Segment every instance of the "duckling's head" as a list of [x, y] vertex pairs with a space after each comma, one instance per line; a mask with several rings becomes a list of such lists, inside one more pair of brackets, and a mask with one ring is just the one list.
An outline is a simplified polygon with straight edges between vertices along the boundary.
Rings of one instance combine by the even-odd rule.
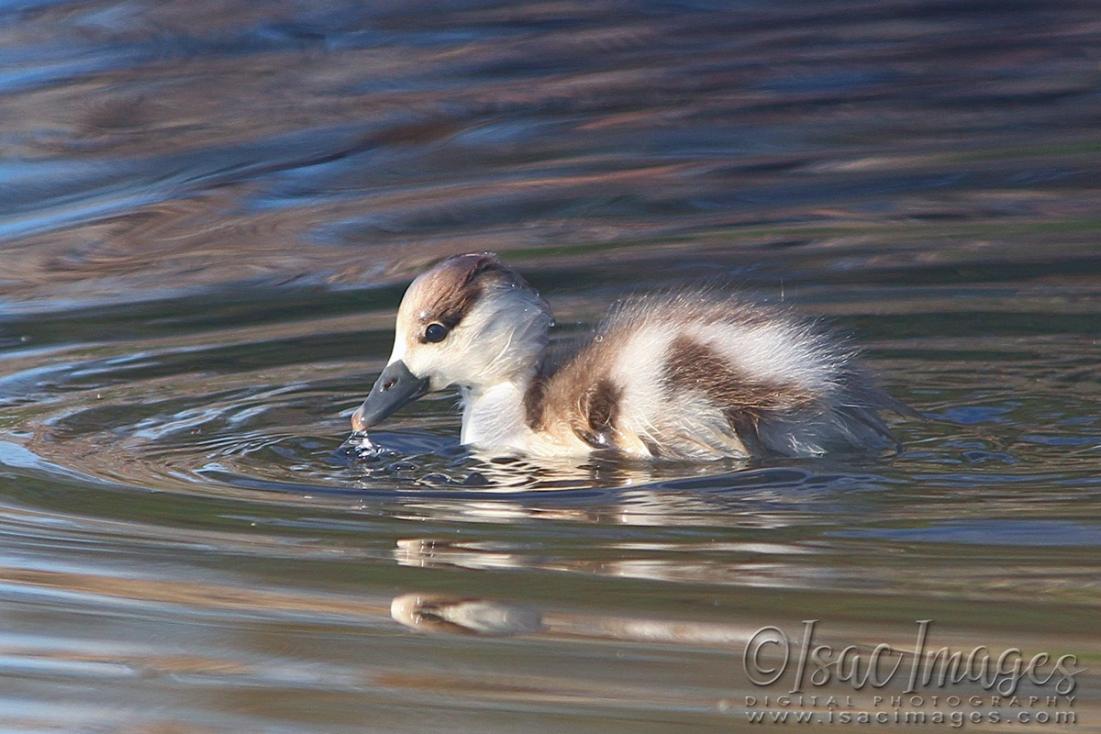
[[352, 416], [353, 429], [360, 432], [380, 422], [402, 406], [430, 392], [457, 385], [476, 391], [504, 382], [527, 379], [536, 371], [547, 342], [547, 333], [553, 321], [548, 305], [520, 275], [505, 265], [491, 252], [451, 256], [416, 278], [405, 293], [398, 312], [394, 347], [389, 361], [363, 404]]

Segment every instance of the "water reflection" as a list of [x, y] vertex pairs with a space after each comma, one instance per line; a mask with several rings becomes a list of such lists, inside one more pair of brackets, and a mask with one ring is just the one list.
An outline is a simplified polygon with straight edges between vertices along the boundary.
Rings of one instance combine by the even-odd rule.
[[[310, 11], [285, 4], [258, 10], [241, 3], [202, 3], [185, 15], [157, 3], [15, 6], [0, 38], [0, 88], [20, 105], [5, 127], [4, 235], [22, 255], [3, 264], [9, 300], [58, 299], [122, 302], [171, 289], [247, 281], [371, 285], [411, 275], [431, 257], [463, 249], [515, 250], [509, 261], [560, 267], [573, 257], [610, 248], [627, 260], [669, 264], [699, 271], [731, 257], [731, 242], [753, 249], [752, 260], [732, 258], [740, 273], [788, 261], [793, 249], [812, 258], [786, 274], [789, 283], [820, 281], [834, 255], [872, 261], [864, 281], [882, 279], [941, 282], [960, 264], [978, 263], [995, 241], [1000, 258], [1038, 272], [1074, 273], [1095, 261], [1091, 160], [1098, 154], [1091, 123], [1096, 110], [1089, 7], [1019, 3], [1003, 12], [888, 3], [854, 13], [844, 9], [746, 3], [734, 8], [649, 4], [638, 14], [609, 3], [530, 8], [459, 4], [433, 10], [431, 24], [413, 9], [337, 2]], [[1061, 250], [1038, 263], [1028, 247], [1032, 237], [1059, 235]], [[929, 247], [964, 235], [975, 241], [963, 247]]]
[[419, 631], [502, 636], [508, 636], [538, 633], [544, 628], [542, 617], [538, 610], [528, 607], [472, 598], [450, 598], [437, 595], [408, 594], [394, 598], [390, 612], [395, 621]]
[[[738, 658], [754, 629], [820, 617], [839, 643], [909, 643], [915, 619], [931, 618], [956, 646], [1069, 651], [1097, 660], [1101, 508], [1098, 337], [1101, 285], [1096, 9], [1090, 3], [543, 3], [174, 3], [0, 2], [0, 676], [0, 720], [19, 731], [384, 731], [553, 729], [604, 734], [730, 729], [755, 691], [738, 675]], [[452, 397], [423, 400], [372, 437], [387, 450], [364, 458], [343, 450], [349, 415], [389, 353], [394, 311], [406, 281], [441, 254], [498, 250], [553, 302], [563, 339], [586, 330], [610, 303], [632, 291], [715, 277], [832, 320], [853, 334], [890, 391], [931, 418], [901, 425], [899, 456], [696, 466], [491, 460], [460, 448]], [[1080, 720], [1098, 721], [1097, 673], [1081, 679]]]

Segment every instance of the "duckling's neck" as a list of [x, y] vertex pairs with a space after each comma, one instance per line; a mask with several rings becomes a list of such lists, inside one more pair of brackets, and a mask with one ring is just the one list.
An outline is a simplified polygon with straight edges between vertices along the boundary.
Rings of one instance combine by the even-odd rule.
[[530, 430], [526, 423], [525, 396], [532, 377], [527, 375], [484, 387], [461, 387], [463, 409], [461, 443], [499, 447], [509, 447], [521, 449]]

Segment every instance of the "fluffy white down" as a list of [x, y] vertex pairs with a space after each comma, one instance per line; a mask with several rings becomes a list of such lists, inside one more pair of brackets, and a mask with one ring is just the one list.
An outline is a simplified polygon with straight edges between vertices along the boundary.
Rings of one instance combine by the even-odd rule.
[[[622, 389], [619, 425], [644, 437], [664, 455], [687, 459], [748, 456], [752, 453], [730, 424], [729, 413], [701, 390], [671, 389], [664, 378], [677, 339], [684, 337], [718, 355], [737, 373], [752, 376], [755, 382], [794, 386], [816, 397], [816, 407], [796, 412], [771, 413], [757, 424], [756, 440], [768, 451], [791, 456], [817, 456], [837, 448], [883, 448], [891, 443], [887, 429], [874, 411], [897, 406], [887, 395], [863, 380], [853, 366], [854, 353], [845, 344], [829, 338], [811, 323], [784, 312], [731, 299], [719, 300], [709, 291], [695, 291], [633, 300], [612, 316], [602, 329], [608, 333], [627, 331], [631, 334], [615, 358], [614, 377]], [[642, 456], [652, 453], [644, 445], [625, 447]]]
[[[828, 337], [810, 323], [780, 310], [757, 306], [713, 291], [697, 290], [633, 299], [618, 308], [596, 333], [594, 373], [607, 374], [617, 391], [614, 444], [628, 455], [696, 459], [747, 456], [761, 449], [791, 456], [816, 456], [838, 447], [881, 448], [892, 440], [877, 411], [899, 405], [869, 382], [853, 363], [854, 355], [847, 346]], [[462, 442], [491, 450], [518, 451], [541, 455], [583, 455], [592, 449], [561, 420], [535, 431], [528, 424], [524, 400], [545, 352], [552, 319], [545, 301], [529, 286], [505, 283], [489, 287], [443, 343], [427, 344], [416, 340], [417, 312], [403, 303], [392, 360], [402, 359], [414, 374], [429, 378], [432, 391], [459, 385], [463, 399]], [[675, 344], [681, 337], [703, 347], [758, 384], [791, 385], [814, 397], [813, 407], [770, 412], [756, 423], [752, 445], [739, 436], [731, 421], [730, 406], [717, 404], [705, 391], [669, 385], [668, 366]], [[568, 396], [576, 395], [578, 412], [595, 377], [574, 372]]]

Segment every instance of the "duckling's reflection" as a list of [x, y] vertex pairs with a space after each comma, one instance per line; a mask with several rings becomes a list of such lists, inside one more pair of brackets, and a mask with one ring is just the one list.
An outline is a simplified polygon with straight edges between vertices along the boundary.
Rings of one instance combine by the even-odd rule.
[[503, 637], [527, 635], [595, 639], [723, 645], [746, 644], [758, 627], [747, 622], [740, 624], [637, 618], [605, 614], [591, 614], [541, 610], [532, 606], [482, 598], [454, 597], [439, 594], [407, 593], [394, 598], [391, 604], [391, 617], [400, 624], [423, 633]]
[[532, 607], [477, 598], [459, 598], [440, 595], [411, 593], [395, 597], [391, 604], [391, 616], [395, 621], [420, 631], [491, 636], [506, 636], [536, 633], [544, 629], [541, 613]]
[[636, 486], [665, 480], [708, 475], [742, 469], [751, 464], [746, 460], [730, 460], [710, 462], [663, 462], [627, 458], [614, 452], [594, 452], [581, 463], [572, 458], [534, 457], [487, 452], [473, 447], [456, 447], [446, 451], [439, 445], [418, 446], [412, 443], [413, 438], [402, 434], [382, 434], [382, 441], [377, 443], [365, 434], [353, 434], [339, 449], [357, 460], [367, 481], [382, 478], [393, 479], [396, 473], [412, 472], [414, 484], [435, 488], [466, 488], [498, 493], [566, 489], [603, 489]]
[[838, 579], [830, 568], [807, 563], [806, 556], [825, 552], [798, 544], [719, 541], [699, 543], [653, 542], [641, 543], [619, 542], [596, 547], [588, 557], [546, 556], [517, 545], [422, 538], [410, 538], [397, 540], [393, 558], [399, 565], [422, 568], [459, 568], [471, 570], [533, 570], [678, 583], [699, 583], [779, 588], [820, 587]]
[[804, 523], [807, 513], [858, 511], [861, 493], [848, 492], [851, 488], [874, 489], [889, 483], [872, 465], [819, 460], [682, 463], [631, 460], [612, 454], [594, 455], [581, 465], [570, 460], [492, 455], [458, 448], [450, 457], [437, 452], [413, 456], [381, 448], [375, 456], [401, 456], [397, 462], [382, 466], [374, 457], [363, 462], [362, 489], [378, 489], [379, 479], [406, 491], [393, 494], [390, 514], [400, 518], [454, 522], [487, 522], [510, 523], [523, 520], [546, 519], [599, 525], [672, 526], [777, 529]]

